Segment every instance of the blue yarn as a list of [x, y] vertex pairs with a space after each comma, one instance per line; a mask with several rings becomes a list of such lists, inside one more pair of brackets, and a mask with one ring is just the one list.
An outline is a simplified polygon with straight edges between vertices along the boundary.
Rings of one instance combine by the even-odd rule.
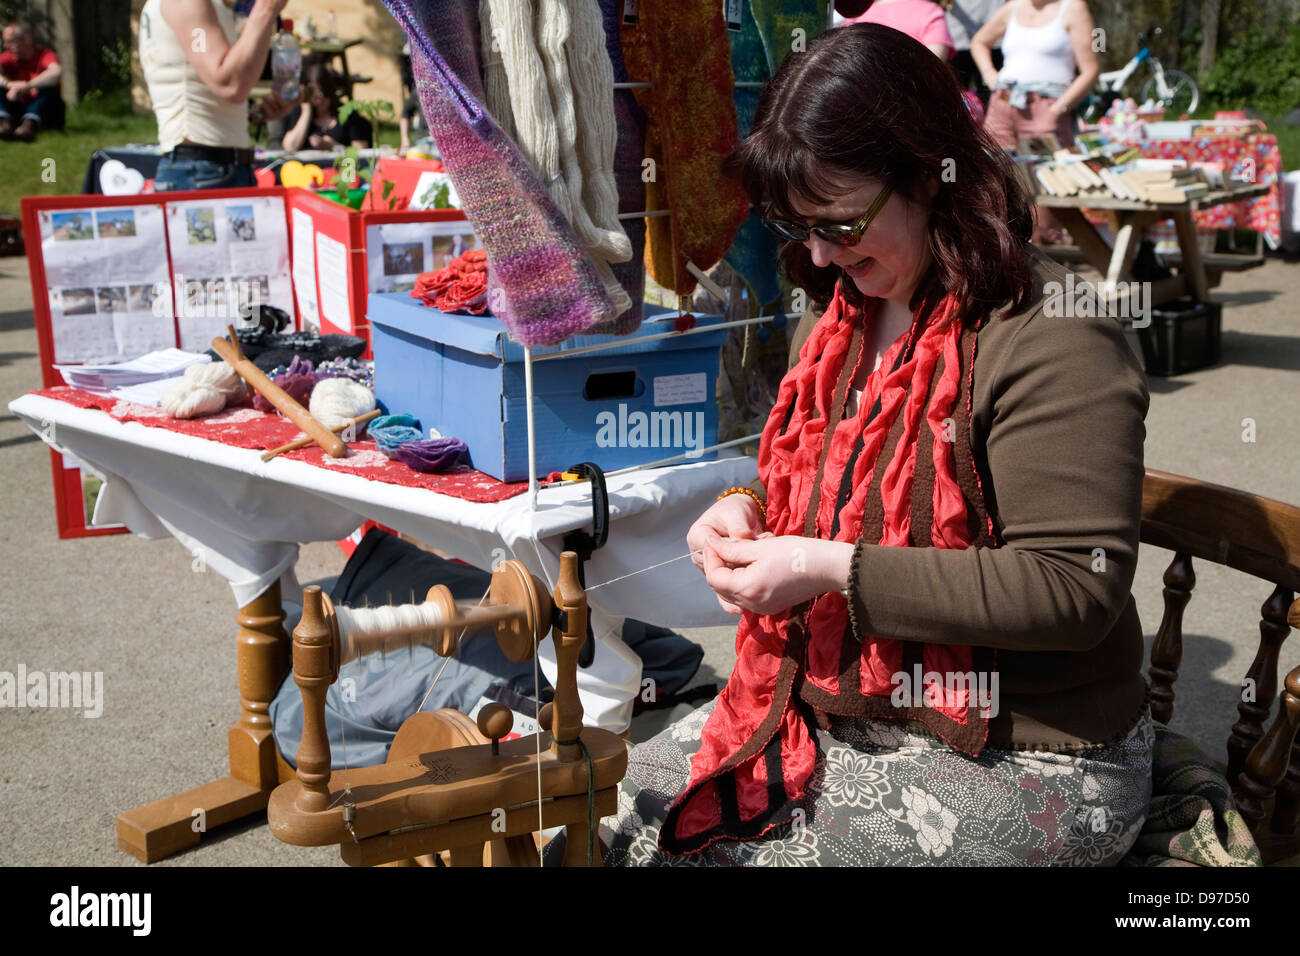
[[404, 443], [423, 439], [424, 435], [421, 429], [419, 420], [409, 414], [393, 414], [377, 417], [368, 423], [367, 431], [381, 452], [388, 454]]

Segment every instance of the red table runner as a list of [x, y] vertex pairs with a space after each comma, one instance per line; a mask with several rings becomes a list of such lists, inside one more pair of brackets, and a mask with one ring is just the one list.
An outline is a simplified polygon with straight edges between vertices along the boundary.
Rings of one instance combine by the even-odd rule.
[[[230, 407], [215, 415], [189, 420], [172, 418], [159, 408], [141, 405], [62, 386], [32, 393], [83, 408], [103, 411], [119, 422], [134, 422], [245, 449], [271, 449], [288, 443], [304, 435], [294, 424], [276, 413], [261, 413], [247, 404]], [[504, 483], [464, 464], [445, 474], [422, 474], [386, 457], [369, 439], [349, 443], [350, 455], [341, 459], [330, 458], [319, 447], [312, 445], [282, 455], [326, 469], [358, 475], [367, 479], [409, 487], [422, 488], [472, 502], [495, 502], [517, 496], [527, 490], [527, 482]]]

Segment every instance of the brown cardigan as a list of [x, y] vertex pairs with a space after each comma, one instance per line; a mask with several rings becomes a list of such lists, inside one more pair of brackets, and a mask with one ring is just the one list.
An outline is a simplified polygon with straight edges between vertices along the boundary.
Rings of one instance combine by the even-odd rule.
[[[1000, 686], [1000, 713], [990, 721], [990, 748], [1075, 750], [1123, 738], [1146, 709], [1142, 629], [1130, 590], [1137, 558], [1143, 472], [1144, 419], [1150, 402], [1144, 375], [1117, 322], [1111, 317], [1059, 317], [1044, 312], [1043, 282], [1065, 283], [1065, 270], [1030, 246], [1039, 288], [1028, 308], [1016, 315], [996, 311], [977, 335], [970, 445], [982, 479], [987, 507], [1003, 547], [959, 549], [885, 547], [858, 542], [850, 594], [853, 617], [860, 631], [896, 639], [996, 647]], [[819, 316], [809, 312], [795, 329], [791, 365]]]

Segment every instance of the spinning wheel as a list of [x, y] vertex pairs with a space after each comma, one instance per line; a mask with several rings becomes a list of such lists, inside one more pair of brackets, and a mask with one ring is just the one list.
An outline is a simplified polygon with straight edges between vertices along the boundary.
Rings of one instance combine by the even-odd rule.
[[[352, 866], [431, 860], [433, 854], [449, 850], [452, 865], [482, 865], [486, 846], [493, 864], [537, 862], [532, 835], [538, 827], [568, 827], [564, 865], [599, 864], [595, 822], [617, 810], [616, 788], [626, 769], [627, 755], [623, 739], [605, 730], [583, 727], [576, 677], [577, 655], [586, 637], [587, 599], [578, 579], [576, 554], [565, 551], [553, 596], [517, 561], [503, 562], [493, 574], [487, 607], [458, 607], [446, 586], [433, 586], [422, 605], [368, 610], [336, 608], [317, 586], [304, 590], [303, 617], [293, 636], [293, 672], [304, 701], [304, 731], [297, 757], [297, 778], [279, 786], [270, 797], [268, 818], [273, 834], [284, 842], [304, 846], [340, 845], [341, 857]], [[341, 664], [363, 654], [429, 643], [445, 658], [456, 651], [457, 633], [470, 626], [491, 624], [504, 653], [514, 661], [528, 660], [549, 631], [555, 640], [558, 671], [554, 703], [541, 709], [540, 722], [551, 730], [506, 742], [511, 716], [503, 705], [483, 707], [477, 724], [452, 710], [416, 714], [402, 725], [384, 765], [332, 772], [325, 724], [325, 696]]]

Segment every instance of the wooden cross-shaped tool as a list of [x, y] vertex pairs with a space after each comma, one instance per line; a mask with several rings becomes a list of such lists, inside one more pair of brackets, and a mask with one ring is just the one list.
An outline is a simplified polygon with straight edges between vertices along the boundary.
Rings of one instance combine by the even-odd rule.
[[212, 348], [254, 389], [304, 432], [312, 441], [333, 458], [347, 457], [347, 446], [340, 436], [334, 433], [313, 417], [308, 410], [277, 385], [249, 359], [242, 353], [234, 327], [228, 325], [228, 339], [219, 337], [212, 340]]

